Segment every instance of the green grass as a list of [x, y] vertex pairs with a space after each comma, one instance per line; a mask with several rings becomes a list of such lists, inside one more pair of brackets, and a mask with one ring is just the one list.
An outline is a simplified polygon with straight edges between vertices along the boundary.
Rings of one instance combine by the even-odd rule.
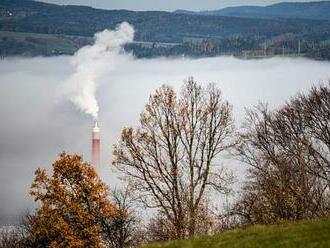
[[42, 55], [65, 54], [72, 54], [80, 48], [83, 44], [79, 44], [79, 40], [83, 40], [85, 43], [93, 40], [91, 38], [83, 37], [62, 35], [48, 34], [29, 33], [19, 32], [14, 32], [0, 31], [0, 52], [9, 55], [24, 54], [26, 53], [32, 55]]
[[224, 248], [247, 247], [265, 247], [269, 248], [280, 247], [288, 247], [292, 248], [299, 247], [314, 248], [330, 247], [330, 218], [326, 219], [316, 220], [308, 220], [296, 222], [287, 222], [274, 225], [265, 226], [257, 225], [246, 228], [233, 230], [224, 232], [224, 233], [212, 236], [206, 236], [190, 240], [180, 241], [172, 241], [165, 243], [153, 244], [144, 246], [144, 248], [214, 248], [219, 247]]

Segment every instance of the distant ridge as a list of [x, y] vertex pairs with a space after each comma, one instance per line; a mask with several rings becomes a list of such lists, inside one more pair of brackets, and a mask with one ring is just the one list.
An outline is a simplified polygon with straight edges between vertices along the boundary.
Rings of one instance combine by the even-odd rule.
[[0, 0], [0, 31], [23, 32], [33, 33], [56, 34], [91, 37], [97, 32], [108, 28], [112, 29], [125, 20], [134, 26], [136, 31], [135, 36], [136, 41], [175, 43], [181, 43], [187, 38], [200, 38], [204, 39], [234, 37], [246, 37], [255, 35], [269, 38], [283, 34], [291, 33], [297, 35], [319, 35], [328, 34], [330, 22], [326, 20], [314, 20], [306, 19], [302, 20], [292, 19], [278, 19], [244, 18], [240, 17], [209, 15], [198, 15], [176, 14], [171, 12], [159, 11], [144, 11], [112, 10], [96, 9], [89, 7], [82, 6], [58, 5], [29, 0]]
[[[301, 5], [279, 4], [268, 7], [243, 7], [238, 8], [241, 12], [245, 8], [245, 16], [237, 14], [237, 8], [229, 8], [220, 11], [231, 13], [224, 16], [216, 15], [209, 12], [202, 14], [182, 10], [181, 14], [163, 11], [138, 11], [97, 9], [85, 6], [59, 5], [29, 0], [0, 0], [0, 59], [9, 56], [17, 55], [32, 56], [50, 56], [62, 54], [72, 54], [79, 48], [90, 43], [94, 34], [105, 29], [113, 29], [120, 23], [126, 21], [135, 27], [135, 43], [125, 47], [130, 51], [134, 51], [134, 55], [138, 57], [171, 56], [179, 56], [183, 55], [196, 57], [226, 55], [233, 55], [247, 57], [255, 57], [284, 54], [295, 54], [299, 50], [303, 56], [321, 59], [330, 59], [330, 19], [323, 20], [322, 16], [329, 14], [327, 5], [324, 5], [325, 15], [320, 12], [319, 2], [315, 6], [314, 16], [318, 12], [318, 18], [308, 19], [311, 15], [304, 14], [313, 12], [309, 4]], [[302, 6], [308, 6], [308, 11], [299, 10], [297, 15], [303, 13], [303, 18], [282, 18], [283, 15], [293, 17], [286, 12], [295, 13]], [[281, 14], [281, 18], [275, 15], [274, 7]], [[279, 11], [283, 8], [287, 11]], [[261, 10], [263, 15], [258, 14]], [[264, 10], [270, 8], [269, 12]], [[252, 17], [253, 13], [257, 17]]]
[[285, 2], [271, 5], [263, 7], [259, 6], [248, 6], [230, 7], [222, 9], [217, 10], [205, 11], [201, 11], [197, 12], [186, 10], [177, 10], [173, 12], [178, 13], [196, 15], [226, 16], [240, 17], [261, 18], [300, 18], [305, 19], [326, 20], [330, 20], [330, 1], [320, 1], [318, 2]]

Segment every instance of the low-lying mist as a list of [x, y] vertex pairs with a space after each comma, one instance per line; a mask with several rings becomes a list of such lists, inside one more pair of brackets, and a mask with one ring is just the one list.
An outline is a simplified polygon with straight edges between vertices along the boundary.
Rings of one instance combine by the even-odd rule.
[[[256, 60], [241, 60], [229, 57], [194, 59], [135, 59], [129, 55], [121, 55], [116, 58], [116, 65], [99, 79], [99, 86], [97, 93], [101, 131], [102, 159], [102, 175], [111, 186], [118, 184], [116, 172], [111, 168], [111, 146], [118, 141], [121, 129], [125, 126], [133, 126], [137, 124], [139, 115], [148, 99], [149, 94], [163, 84], [168, 84], [179, 90], [184, 80], [191, 76], [201, 84], [215, 82], [222, 90], [224, 96], [233, 106], [237, 127], [244, 120], [244, 107], [251, 108], [259, 102], [268, 102], [272, 108], [278, 106], [297, 93], [308, 90], [313, 84], [327, 83], [330, 76], [330, 63], [301, 59], [279, 58]], [[11, 58], [0, 61], [0, 113], [1, 117], [0, 132], [0, 224], [11, 223], [33, 205], [32, 199], [28, 194], [34, 171], [38, 167], [49, 168], [60, 152], [77, 153], [82, 154], [86, 160], [90, 160], [90, 145], [92, 118], [78, 111], [62, 94], [63, 85], [74, 72], [69, 56], [45, 58]]]

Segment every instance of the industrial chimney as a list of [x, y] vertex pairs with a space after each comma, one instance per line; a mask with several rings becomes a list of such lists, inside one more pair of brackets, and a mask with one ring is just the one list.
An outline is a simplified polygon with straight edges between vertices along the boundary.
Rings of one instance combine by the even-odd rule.
[[98, 121], [95, 121], [94, 127], [92, 133], [92, 164], [97, 172], [100, 168], [100, 129], [98, 125]]

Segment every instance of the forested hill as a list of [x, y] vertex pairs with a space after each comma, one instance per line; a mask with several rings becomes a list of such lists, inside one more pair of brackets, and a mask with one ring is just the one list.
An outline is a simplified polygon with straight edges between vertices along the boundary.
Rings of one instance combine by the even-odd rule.
[[254, 35], [270, 37], [285, 33], [304, 34], [312, 32], [317, 33], [329, 32], [330, 28], [330, 22], [318, 20], [276, 19], [271, 20], [267, 19], [242, 18], [218, 16], [206, 16], [179, 14], [169, 12], [149, 11], [144, 11], [140, 12], [124, 10], [103, 10], [79, 6], [61, 6], [26, 0], [0, 0], [0, 30], [3, 31], [27, 32], [53, 34], [60, 34], [86, 36], [91, 36], [96, 32], [108, 28], [113, 28], [119, 23], [126, 21], [134, 25], [136, 32], [135, 39], [139, 41], [164, 42], [182, 42], [185, 37], [192, 37], [211, 38], [250, 35]]
[[126, 49], [133, 52], [136, 57], [179, 56], [204, 57], [209, 56], [230, 55], [242, 57], [259, 57], [283, 55], [312, 57], [318, 59], [330, 59], [330, 20], [319, 20], [288, 18], [253, 18], [210, 15], [196, 15], [158, 11], [105, 10], [79, 6], [63, 6], [28, 0], [0, 0], [0, 58], [11, 56], [50, 56], [64, 54], [72, 54], [81, 47], [92, 42], [91, 37], [97, 32], [106, 29], [113, 29], [118, 24], [125, 21], [133, 25], [135, 29], [135, 43], [127, 45]]
[[200, 15], [206, 15], [229, 16], [243, 17], [256, 18], [296, 18], [311, 19], [326, 20], [330, 20], [330, 1], [321, 1], [319, 2], [281, 3], [268, 6], [264, 7], [256, 6], [248, 6], [230, 7], [218, 10], [208, 11], [204, 11], [196, 12], [184, 10], [178, 10], [174, 13], [180, 13]]

